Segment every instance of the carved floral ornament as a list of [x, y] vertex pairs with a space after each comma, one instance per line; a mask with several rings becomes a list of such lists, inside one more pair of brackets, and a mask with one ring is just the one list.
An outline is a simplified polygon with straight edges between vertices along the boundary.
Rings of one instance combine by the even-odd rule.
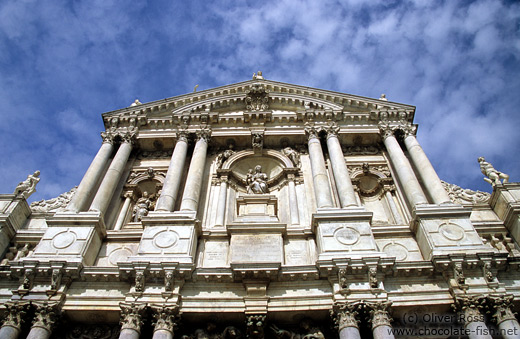
[[246, 92], [245, 105], [246, 103], [246, 109], [252, 111], [264, 111], [269, 109], [269, 91], [266, 89], [264, 84], [259, 83], [255, 83], [251, 85], [251, 89]]

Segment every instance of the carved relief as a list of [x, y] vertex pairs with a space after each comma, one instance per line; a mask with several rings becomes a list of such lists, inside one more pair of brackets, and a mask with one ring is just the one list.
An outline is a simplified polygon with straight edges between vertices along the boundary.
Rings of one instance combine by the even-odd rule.
[[353, 146], [342, 146], [343, 153], [348, 156], [351, 155], [376, 155], [380, 153], [380, 148], [376, 145], [355, 145]]
[[261, 150], [263, 147], [264, 136], [263, 132], [252, 132], [252, 148], [256, 150]]
[[218, 154], [215, 161], [216, 163], [216, 167], [217, 169], [221, 169], [223, 164], [229, 157], [235, 153], [233, 144], [230, 144], [228, 149]]
[[264, 329], [265, 325], [266, 315], [247, 315], [246, 318], [246, 322], [247, 336], [248, 338], [259, 339], [263, 339], [264, 337]]
[[67, 331], [64, 337], [67, 339], [117, 339], [119, 336], [119, 330], [118, 326], [112, 325], [105, 325], [97, 324], [93, 325], [83, 324], [74, 324], [71, 329]]
[[441, 181], [443, 186], [451, 200], [455, 203], [460, 204], [479, 204], [488, 203], [491, 196], [489, 193], [485, 192], [478, 191], [474, 191], [469, 189], [464, 189], [456, 185], [448, 183], [444, 181]]
[[52, 199], [46, 200], [42, 200], [31, 203], [30, 207], [33, 212], [44, 212], [42, 213], [53, 212], [64, 211], [71, 200], [77, 189], [77, 185], [70, 190], [70, 191], [63, 193], [57, 197]]
[[314, 339], [324, 339], [325, 337], [321, 330], [318, 327], [314, 326], [311, 320], [306, 318], [300, 322], [300, 327], [301, 333], [298, 333], [287, 330], [281, 329], [277, 326], [273, 324], [270, 328], [274, 333], [277, 338], [288, 338], [301, 339], [305, 338]]
[[246, 109], [252, 111], [264, 111], [269, 109], [269, 92], [264, 85], [259, 83], [256, 83], [251, 86], [251, 89], [246, 92], [246, 96], [245, 101], [246, 105]]

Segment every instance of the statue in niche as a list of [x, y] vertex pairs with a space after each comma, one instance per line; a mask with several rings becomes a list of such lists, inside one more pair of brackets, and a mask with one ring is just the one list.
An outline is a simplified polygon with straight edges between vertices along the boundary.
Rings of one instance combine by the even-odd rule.
[[142, 195], [137, 201], [134, 207], [132, 217], [134, 222], [139, 222], [141, 221], [143, 217], [147, 215], [150, 209], [152, 209], [152, 198], [147, 191], [144, 191]]
[[39, 181], [40, 181], [39, 174], [40, 176], [40, 171], [36, 170], [33, 174], [28, 175], [27, 179], [19, 183], [16, 188], [14, 192], [14, 194], [19, 195], [21, 195], [26, 199], [35, 192], [36, 192], [36, 186]]
[[284, 339], [324, 339], [325, 337], [321, 330], [317, 327], [314, 327], [309, 319], [303, 319], [300, 324], [300, 327], [304, 333], [300, 334], [278, 328], [276, 325], [272, 325], [271, 328], [277, 338]]
[[503, 179], [503, 183], [508, 183], [509, 177], [510, 176], [506, 174], [498, 171], [488, 162], [486, 162], [484, 157], [480, 157], [479, 156], [478, 161], [480, 165], [480, 168], [481, 172], [488, 178], [484, 178], [484, 180], [494, 186], [497, 184], [501, 184], [500, 178], [501, 179]]
[[267, 174], [263, 173], [261, 165], [256, 165], [254, 171], [251, 168], [246, 176], [247, 192], [249, 194], [264, 194], [268, 192], [267, 182], [268, 178]]

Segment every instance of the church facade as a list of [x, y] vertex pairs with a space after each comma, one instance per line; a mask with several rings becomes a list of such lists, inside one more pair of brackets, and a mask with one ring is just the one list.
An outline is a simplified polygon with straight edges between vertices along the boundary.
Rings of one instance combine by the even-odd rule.
[[479, 160], [485, 178], [493, 187], [493, 194], [472, 191], [441, 181], [415, 137], [415, 107], [388, 101], [384, 96], [374, 99], [267, 80], [259, 72], [252, 80], [148, 103], [135, 102], [129, 107], [102, 114], [105, 127], [98, 152], [78, 186], [54, 199], [27, 203], [39, 179], [39, 171], [31, 175], [11, 194], [0, 194], [0, 252], [4, 255], [0, 265], [0, 295], [3, 317], [0, 338], [371, 338], [451, 336], [520, 338], [520, 326], [514, 315], [520, 299], [520, 183], [512, 183], [483, 158]]

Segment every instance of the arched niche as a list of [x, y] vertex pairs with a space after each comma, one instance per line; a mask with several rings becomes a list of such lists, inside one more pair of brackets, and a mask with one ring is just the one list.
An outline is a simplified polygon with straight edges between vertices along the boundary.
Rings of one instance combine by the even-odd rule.
[[256, 153], [252, 150], [246, 150], [238, 152], [229, 157], [223, 164], [221, 169], [217, 170], [217, 175], [220, 176], [226, 175], [230, 181], [232, 185], [237, 191], [246, 192], [246, 179], [249, 170], [254, 170], [256, 166], [260, 165], [263, 173], [267, 174], [268, 179], [267, 182], [269, 192], [275, 191], [287, 183], [288, 175], [299, 175], [299, 169], [293, 167], [292, 161], [279, 151], [265, 149], [260, 153]]

